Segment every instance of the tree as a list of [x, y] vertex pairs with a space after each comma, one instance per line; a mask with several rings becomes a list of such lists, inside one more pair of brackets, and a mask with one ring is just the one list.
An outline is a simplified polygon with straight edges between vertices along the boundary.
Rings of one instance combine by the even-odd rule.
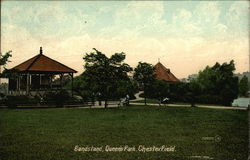
[[106, 55], [94, 48], [92, 49], [96, 52], [87, 53], [83, 58], [85, 62], [84, 69], [85, 67], [85, 71], [83, 74], [85, 75], [85, 79], [88, 85], [91, 86], [93, 94], [97, 95], [97, 94], [101, 96], [101, 98], [103, 98], [105, 102], [105, 108], [107, 108], [107, 103], [108, 99], [114, 98], [115, 96], [116, 98], [119, 93], [118, 92], [119, 81], [129, 81], [129, 79], [127, 73], [133, 70], [132, 69], [128, 64], [127, 64], [122, 61], [124, 61], [126, 56], [125, 53], [116, 53], [109, 58]]
[[237, 98], [238, 94], [238, 78], [234, 77], [233, 73], [235, 69], [234, 61], [233, 60], [229, 62], [231, 63], [227, 63], [219, 64], [218, 62], [213, 66], [211, 67], [207, 66], [203, 71], [200, 71], [197, 79], [197, 83], [200, 85], [202, 92], [203, 95], [207, 95], [211, 97], [217, 97], [218, 103], [225, 105], [230, 105], [235, 98]]
[[2, 66], [4, 66], [8, 63], [6, 62], [10, 62], [9, 59], [12, 55], [11, 54], [12, 51], [9, 51], [7, 52], [3, 55], [4, 54], [0, 53], [0, 85], [1, 83], [1, 77], [3, 76], [2, 71]]
[[10, 59], [8, 58], [12, 56], [11, 53], [13, 51], [10, 51], [6, 52], [3, 56], [1, 52], [0, 59], [0, 66], [2, 66], [6, 65], [7, 62], [11, 62], [7, 59]]
[[135, 69], [134, 72], [135, 70], [134, 76], [133, 76], [135, 80], [139, 83], [139, 87], [140, 86], [143, 88], [144, 92], [144, 100], [146, 106], [147, 102], [146, 104], [146, 98], [147, 98], [149, 93], [148, 92], [149, 87], [155, 79], [154, 73], [154, 69], [153, 65], [145, 62], [139, 62], [139, 63]]
[[167, 81], [161, 80], [156, 80], [149, 86], [148, 91], [149, 91], [148, 96], [151, 98], [157, 99], [159, 101], [159, 105], [160, 105], [164, 98], [169, 98], [170, 94], [170, 86]]
[[180, 82], [175, 82], [177, 83], [172, 83], [168, 86], [170, 87], [169, 97], [171, 101], [180, 102], [188, 102], [187, 95], [187, 94], [189, 91], [189, 85], [188, 83]]
[[239, 95], [242, 96], [247, 96], [247, 93], [249, 89], [248, 83], [248, 79], [244, 74], [243, 78], [239, 81]]
[[133, 97], [134, 96], [134, 92], [135, 94], [138, 90], [138, 88], [134, 81], [130, 80], [125, 80], [127, 81], [121, 80], [119, 81], [118, 82], [118, 88], [117, 86], [118, 96], [121, 97], [127, 97], [125, 96], [129, 95], [129, 97]]
[[4, 54], [0, 53], [0, 73], [2, 76], [1, 71], [1, 67], [6, 65], [8, 61], [9, 62], [10, 62], [9, 59], [12, 55], [11, 54], [12, 51], [9, 51], [7, 52], [3, 55]]
[[[87, 82], [85, 78], [84, 74], [81, 74], [81, 75], [74, 77], [73, 84], [73, 91], [76, 95], [80, 95], [83, 99], [87, 101], [91, 98], [92, 98], [92, 95], [93, 91], [91, 87]], [[68, 81], [66, 85], [64, 87], [67, 89], [71, 89], [71, 81]]]
[[188, 85], [188, 92], [186, 92], [187, 100], [188, 98], [189, 103], [191, 103], [191, 107], [195, 107], [195, 105], [197, 101], [198, 96], [201, 94], [201, 89], [200, 85], [197, 80], [192, 80]]

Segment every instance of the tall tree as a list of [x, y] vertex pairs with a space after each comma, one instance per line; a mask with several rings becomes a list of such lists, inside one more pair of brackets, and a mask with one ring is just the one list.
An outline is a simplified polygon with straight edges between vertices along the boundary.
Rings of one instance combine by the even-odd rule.
[[94, 48], [92, 49], [96, 52], [87, 53], [83, 58], [85, 62], [84, 69], [85, 67], [85, 71], [84, 73], [86, 81], [92, 88], [93, 92], [93, 94], [100, 94], [103, 99], [104, 99], [105, 103], [105, 108], [107, 108], [107, 103], [108, 99], [110, 99], [114, 97], [117, 97], [118, 93], [118, 89], [119, 81], [123, 80], [124, 81], [129, 81], [129, 79], [127, 73], [133, 70], [132, 69], [128, 64], [127, 64], [122, 61], [124, 61], [126, 56], [125, 53], [117, 53], [113, 54], [109, 59], [106, 55]]
[[165, 98], [169, 98], [170, 96], [170, 84], [167, 82], [163, 80], [156, 80], [149, 86], [148, 91], [149, 91], [148, 96], [151, 98], [157, 99], [159, 102], [159, 106], [161, 103], [164, 99]]
[[139, 63], [135, 69], [134, 71], [135, 71], [133, 78], [134, 76], [134, 78], [139, 84], [143, 89], [144, 91], [144, 102], [146, 106], [147, 102], [146, 104], [146, 99], [148, 96], [148, 91], [149, 87], [155, 79], [154, 73], [154, 69], [153, 65], [145, 62], [139, 62]]
[[249, 89], [248, 82], [248, 78], [244, 75], [240, 81], [239, 82], [239, 95], [241, 96], [245, 96], [243, 97], [247, 96], [247, 93]]
[[197, 81], [200, 85], [202, 90], [202, 93], [208, 95], [213, 96], [217, 96], [220, 100], [220, 104], [226, 105], [230, 105], [235, 98], [237, 98], [238, 94], [238, 78], [234, 77], [233, 73], [235, 69], [234, 61], [233, 60], [229, 62], [231, 63], [225, 63], [221, 64], [217, 63], [213, 66], [211, 67], [207, 66], [203, 71], [199, 72], [198, 76]]
[[194, 79], [190, 81], [191, 82], [187, 84], [188, 88], [187, 90], [189, 91], [186, 92], [187, 100], [191, 103], [191, 107], [195, 107], [195, 103], [196, 105], [198, 95], [202, 94], [201, 93], [201, 88], [199, 82], [196, 80]]
[[133, 80], [129, 80], [123, 81], [125, 80], [120, 80], [118, 83], [118, 96], [121, 97], [126, 97], [127, 95], [132, 98], [133, 98], [135, 92], [136, 93], [138, 90], [138, 88], [136, 84]]

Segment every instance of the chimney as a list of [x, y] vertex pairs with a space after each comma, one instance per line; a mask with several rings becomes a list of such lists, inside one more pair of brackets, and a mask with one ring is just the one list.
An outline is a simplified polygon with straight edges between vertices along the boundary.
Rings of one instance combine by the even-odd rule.
[[40, 47], [40, 54], [44, 53], [43, 52], [42, 47]]

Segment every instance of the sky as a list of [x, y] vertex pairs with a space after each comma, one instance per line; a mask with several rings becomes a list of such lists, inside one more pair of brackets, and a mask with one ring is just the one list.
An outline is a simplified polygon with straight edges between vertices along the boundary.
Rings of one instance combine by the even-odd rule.
[[78, 74], [82, 73], [84, 62], [82, 58], [86, 53], [90, 53], [95, 48], [109, 56], [113, 54], [122, 52], [126, 53], [126, 58], [125, 62], [135, 68], [139, 61], [150, 63], [154, 65], [159, 61], [168, 68], [178, 78], [186, 78], [188, 75], [197, 73], [208, 65], [211, 66], [217, 62], [221, 63], [228, 62], [233, 59], [236, 65], [236, 73], [241, 73], [249, 70], [249, 1], [91, 1], [1, 1], [1, 52], [4, 53], [12, 49], [11, 61], [6, 67], [11, 68], [39, 53], [39, 49], [42, 45], [44, 54], [78, 71]]

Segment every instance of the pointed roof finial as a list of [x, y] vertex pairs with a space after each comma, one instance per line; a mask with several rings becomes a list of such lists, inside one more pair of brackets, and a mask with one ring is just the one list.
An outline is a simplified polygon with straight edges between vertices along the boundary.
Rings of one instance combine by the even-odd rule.
[[158, 62], [160, 63], [160, 58], [158, 58]]
[[43, 52], [42, 47], [40, 47], [40, 54], [44, 53]]

